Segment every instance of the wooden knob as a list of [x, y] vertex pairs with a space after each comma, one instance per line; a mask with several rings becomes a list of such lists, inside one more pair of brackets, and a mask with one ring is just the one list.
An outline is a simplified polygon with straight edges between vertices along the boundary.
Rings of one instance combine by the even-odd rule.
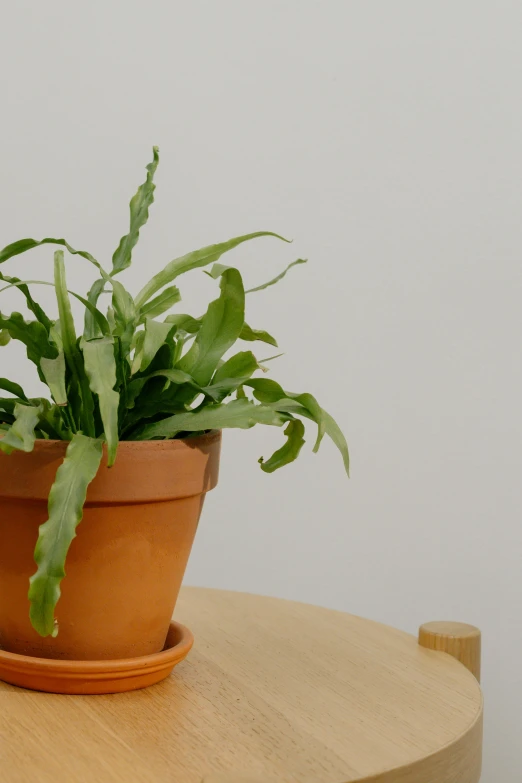
[[474, 626], [462, 623], [441, 621], [443, 622], [432, 622], [422, 625], [419, 630], [419, 644], [425, 648], [445, 652], [453, 656], [471, 671], [480, 682], [481, 648], [481, 631]]

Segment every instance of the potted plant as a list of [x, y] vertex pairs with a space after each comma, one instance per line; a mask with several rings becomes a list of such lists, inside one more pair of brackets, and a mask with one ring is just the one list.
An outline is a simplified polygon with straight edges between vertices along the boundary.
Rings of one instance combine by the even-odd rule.
[[[0, 264], [42, 244], [54, 245], [54, 282], [28, 281], [0, 274], [4, 287], [20, 291], [32, 316], [27, 320], [18, 312], [0, 316], [0, 343], [22, 341], [41, 381], [48, 385], [50, 398], [29, 398], [18, 383], [1, 377], [0, 445], [0, 677], [32, 687], [75, 692], [122, 690], [157, 680], [168, 671], [158, 665], [168, 632], [167, 649], [188, 652], [191, 634], [179, 627], [169, 626], [206, 493], [216, 485], [222, 429], [262, 424], [284, 428], [285, 442], [268, 460], [259, 462], [267, 474], [295, 460], [304, 444], [304, 418], [317, 424], [316, 451], [326, 433], [340, 449], [348, 471], [348, 450], [341, 430], [310, 393], [289, 393], [270, 377], [250, 349], [229, 353], [238, 341], [277, 344], [268, 332], [251, 328], [245, 320], [245, 293], [240, 270], [218, 263], [225, 252], [255, 238], [267, 236], [287, 241], [273, 232], [260, 231], [191, 252], [168, 263], [133, 297], [118, 278], [131, 264], [132, 253], [153, 204], [158, 153], [156, 148], [145, 179], [130, 203], [130, 228], [114, 252], [110, 272], [88, 252], [74, 250], [64, 238], [22, 239], [0, 250]], [[180, 291], [174, 283], [185, 272], [204, 268], [219, 284], [219, 294], [201, 317], [179, 313]], [[98, 275], [85, 298], [67, 287], [63, 250], [90, 261]], [[54, 285], [59, 318], [49, 317], [33, 297], [33, 284]], [[86, 315], [81, 333], [72, 319], [71, 296], [82, 302]], [[117, 688], [108, 673], [125, 669]], [[275, 284], [299, 259], [273, 280], [251, 291]], [[110, 296], [110, 306], [101, 308], [104, 296]], [[54, 680], [41, 675], [52, 671]]]

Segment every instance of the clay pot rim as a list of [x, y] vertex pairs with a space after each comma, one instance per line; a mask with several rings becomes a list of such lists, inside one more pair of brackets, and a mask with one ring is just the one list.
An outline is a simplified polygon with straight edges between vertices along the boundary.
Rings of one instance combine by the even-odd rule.
[[178, 661], [184, 659], [194, 644], [194, 636], [188, 628], [180, 623], [171, 621], [166, 642], [166, 648], [159, 652], [148, 655], [116, 659], [82, 660], [43, 658], [8, 652], [0, 648], [0, 670], [4, 668], [33, 675], [54, 675], [68, 679], [84, 678], [90, 675], [97, 679], [118, 675], [122, 676], [131, 675], [138, 672], [161, 670], [174, 660]]
[[[193, 447], [197, 448], [214, 442], [220, 438], [222, 430], [210, 430], [201, 435], [193, 436], [188, 436], [184, 438], [152, 440], [123, 440], [118, 442], [118, 450], [127, 451], [143, 451], [147, 449], [155, 451], [174, 451], [189, 447]], [[62, 446], [65, 451], [70, 441], [51, 439], [37, 439], [34, 443], [33, 451], [39, 450], [41, 451]]]

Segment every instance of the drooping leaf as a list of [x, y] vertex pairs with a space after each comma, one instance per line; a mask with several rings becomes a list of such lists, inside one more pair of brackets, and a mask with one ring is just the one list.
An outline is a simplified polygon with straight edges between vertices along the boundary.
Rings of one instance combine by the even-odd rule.
[[116, 383], [116, 365], [113, 338], [105, 337], [89, 341], [82, 339], [81, 344], [85, 365], [85, 370], [88, 378], [91, 391], [97, 395], [108, 449], [108, 466], [111, 467], [115, 461], [118, 444], [118, 410], [120, 397], [118, 392], [114, 390]]
[[0, 274], [0, 280], [10, 284], [17, 284], [18, 288], [25, 297], [28, 308], [35, 316], [38, 321], [46, 328], [47, 332], [49, 332], [52, 326], [52, 322], [38, 303], [33, 299], [27, 284], [24, 284], [19, 278], [7, 276]]
[[231, 357], [221, 365], [214, 375], [210, 384], [202, 389], [204, 393], [220, 400], [234, 391], [253, 375], [260, 367], [253, 353], [248, 351], [238, 353]]
[[121, 238], [120, 243], [113, 256], [113, 268], [112, 275], [116, 274], [130, 266], [133, 249], [138, 242], [140, 229], [144, 226], [148, 219], [150, 207], [154, 200], [154, 193], [155, 187], [153, 179], [159, 160], [159, 147], [153, 147], [153, 161], [147, 165], [147, 174], [146, 181], [140, 186], [130, 202], [130, 228], [129, 233]]
[[189, 373], [199, 385], [203, 386], [208, 384], [221, 358], [225, 353], [238, 339], [244, 324], [244, 290], [241, 276], [237, 269], [232, 268], [225, 271], [221, 278], [221, 293], [219, 298], [210, 304], [199, 331], [193, 344], [187, 353], [178, 363], [179, 368]]
[[208, 430], [226, 428], [239, 428], [248, 429], [257, 424], [280, 426], [284, 423], [284, 418], [271, 408], [263, 405], [257, 405], [246, 399], [236, 399], [227, 404], [210, 405], [195, 412], [188, 412], [176, 414], [156, 423], [146, 425], [134, 435], [136, 440], [145, 440], [157, 438], [171, 438], [181, 432], [198, 432]]
[[33, 450], [34, 444], [36, 438], [35, 429], [38, 425], [40, 416], [42, 410], [41, 406], [35, 407], [22, 403], [16, 403], [14, 407], [14, 421], [9, 428], [0, 441], [0, 450], [7, 454], [11, 453], [13, 449], [29, 452]]
[[261, 231], [237, 237], [221, 243], [205, 247], [187, 254], [170, 262], [164, 269], [153, 277], [139, 293], [135, 300], [137, 308], [141, 308], [150, 298], [162, 288], [174, 281], [178, 276], [188, 271], [206, 266], [218, 261], [223, 254], [245, 242], [258, 237], [267, 236], [275, 237], [283, 241], [288, 242], [285, 238], [272, 232]]
[[[0, 252], [0, 264], [15, 256], [42, 245], [49, 244], [54, 244], [64, 246], [71, 255], [78, 255], [88, 260], [97, 267], [100, 271], [104, 272], [100, 263], [89, 253], [85, 251], [79, 251], [72, 248], [66, 240], [62, 238], [45, 238], [39, 241], [31, 238], [26, 238], [15, 242], [3, 248]], [[103, 273], [107, 276], [107, 273]]]
[[110, 327], [108, 321], [101, 311], [91, 302], [73, 291], [68, 290], [69, 293], [82, 303], [93, 319], [93, 320], [102, 334], [106, 336], [110, 335]]
[[27, 402], [27, 397], [24, 392], [21, 386], [5, 378], [0, 378], [0, 389], [7, 391], [12, 394], [16, 397], [21, 399]]
[[172, 286], [165, 289], [156, 297], [147, 302], [140, 310], [140, 323], [144, 322], [146, 318], [157, 318], [173, 306], [181, 301], [181, 297], [179, 289], [175, 286]]
[[303, 436], [305, 429], [303, 424], [300, 420], [294, 419], [288, 423], [284, 433], [287, 439], [286, 443], [267, 460], [260, 459], [261, 469], [267, 473], [271, 473], [295, 460], [298, 456], [305, 441]]
[[40, 528], [34, 556], [37, 567], [36, 573], [31, 577], [29, 593], [31, 622], [36, 631], [42, 636], [57, 635], [54, 619], [54, 611], [61, 593], [60, 584], [65, 574], [65, 559], [71, 543], [76, 534], [76, 528], [82, 517], [88, 486], [97, 473], [102, 458], [102, 442], [77, 433], [69, 443], [64, 461], [57, 471], [56, 479], [50, 492], [48, 506], [48, 519]]
[[314, 452], [317, 452], [326, 429], [326, 420], [325, 413], [313, 395], [306, 393], [299, 393], [297, 394], [284, 391], [282, 387], [274, 380], [263, 378], [249, 380], [246, 384], [254, 389], [254, 396], [263, 403], [277, 403], [287, 399], [294, 400], [309, 412], [311, 417], [318, 424], [318, 435], [314, 448]]
[[[75, 414], [80, 426], [86, 435], [91, 436], [95, 435], [94, 420], [94, 402], [85, 371], [82, 355], [77, 346], [77, 338], [66, 283], [64, 259], [63, 251], [56, 251], [54, 257], [54, 281], [59, 313], [64, 355], [72, 374], [74, 384], [79, 391], [81, 399], [81, 406], [73, 405], [76, 409]], [[69, 402], [74, 402], [75, 389], [71, 389], [73, 399]]]
[[[109, 328], [108, 323], [104, 315], [90, 302], [80, 295], [73, 291], [69, 290], [66, 292], [80, 301], [89, 312], [104, 334], [109, 332]], [[29, 284], [55, 287], [55, 283], [51, 283], [47, 281], [35, 280], [27, 280], [23, 281], [13, 282], [4, 288], [0, 290], [1, 293], [9, 288], [14, 287], [21, 289], [28, 286]], [[54, 323], [49, 320], [49, 326], [45, 325], [49, 333], [50, 332]], [[56, 251], [60, 252], [64, 251]]]
[[281, 273], [274, 278], [265, 283], [250, 289], [244, 293], [251, 293], [263, 290], [271, 286], [276, 284], [285, 277], [289, 270], [295, 266], [302, 264], [307, 263], [307, 259], [298, 259], [288, 265]]
[[[281, 386], [271, 379], [260, 378], [248, 381], [244, 384], [253, 388], [255, 398], [262, 402], [271, 406], [280, 413], [289, 413], [293, 415], [299, 415], [317, 422], [317, 413], [308, 407], [310, 395], [293, 394], [284, 391]], [[324, 432], [330, 437], [341, 453], [346, 471], [348, 475], [350, 462], [347, 442], [341, 430], [331, 415], [321, 408]]]
[[247, 324], [245, 322], [240, 333], [239, 338], [245, 341], [260, 341], [271, 345], [278, 348], [278, 345], [276, 339], [266, 331], [253, 329]]
[[45, 380], [51, 392], [53, 399], [57, 405], [67, 405], [66, 376], [66, 370], [65, 357], [62, 350], [55, 359], [50, 359], [42, 358], [40, 364]]
[[0, 329], [5, 330], [10, 334], [11, 338], [20, 341], [26, 346], [28, 358], [38, 366], [41, 358], [55, 358], [57, 355], [57, 350], [49, 341], [49, 336], [44, 326], [38, 321], [25, 321], [23, 317], [20, 313], [14, 312], [8, 316], [0, 313]]

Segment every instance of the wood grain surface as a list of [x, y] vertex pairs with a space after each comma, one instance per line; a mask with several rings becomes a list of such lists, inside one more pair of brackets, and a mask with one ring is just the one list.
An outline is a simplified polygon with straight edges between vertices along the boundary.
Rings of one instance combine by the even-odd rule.
[[0, 683], [0, 770], [5, 783], [200, 783], [202, 779], [222, 782], [243, 780], [280, 783], [478, 783], [480, 772], [482, 724], [482, 695], [475, 677], [453, 657], [421, 648], [414, 637], [400, 631], [339, 612], [269, 598], [195, 588], [183, 589], [174, 617], [189, 626], [197, 639], [193, 650], [168, 680], [147, 690], [110, 696], [73, 697], [33, 693]]

